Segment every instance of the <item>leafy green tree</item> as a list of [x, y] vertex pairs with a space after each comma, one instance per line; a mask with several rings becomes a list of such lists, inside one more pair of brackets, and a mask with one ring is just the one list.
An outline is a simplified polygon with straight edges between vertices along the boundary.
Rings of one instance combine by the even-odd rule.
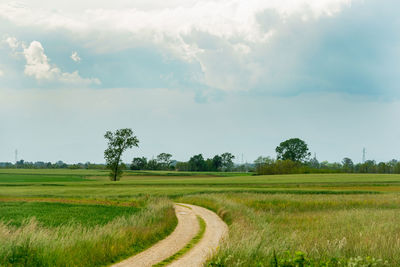
[[377, 166], [377, 172], [380, 173], [389, 173], [389, 169], [387, 164], [384, 162], [380, 162]]
[[147, 159], [144, 157], [136, 157], [135, 159], [134, 157], [130, 166], [130, 169], [133, 170], [145, 170], [147, 167]]
[[171, 161], [172, 155], [167, 153], [162, 153], [157, 156], [157, 161], [161, 168], [164, 169], [169, 169], [172, 161], [172, 159]]
[[353, 161], [349, 158], [345, 157], [346, 158], [343, 158], [342, 162], [343, 170], [346, 172], [353, 172], [354, 170], [354, 165]]
[[366, 160], [365, 162], [359, 165], [359, 172], [362, 173], [376, 173], [377, 169], [376, 166], [376, 162], [373, 160]]
[[205, 167], [204, 171], [216, 171], [213, 165], [213, 163], [212, 158], [209, 158], [205, 160]]
[[153, 159], [149, 160], [147, 165], [147, 169], [152, 170], [158, 170], [160, 169], [160, 165], [157, 161], [156, 159]]
[[396, 163], [397, 165], [398, 161], [394, 159], [390, 160], [392, 161], [387, 162], [387, 165], [389, 169], [389, 173], [395, 173]]
[[189, 166], [189, 170], [192, 171], [204, 171], [206, 168], [206, 163], [201, 153], [190, 158], [189, 163], [188, 161]]
[[104, 155], [106, 162], [107, 168], [110, 169], [110, 179], [113, 181], [117, 181], [122, 175], [121, 157], [123, 152], [128, 149], [134, 147], [138, 147], [139, 140], [133, 134], [132, 129], [127, 128], [125, 129], [120, 129], [113, 133], [111, 131], [107, 131], [104, 136], [108, 141], [108, 148], [104, 151]]
[[233, 160], [235, 157], [235, 156], [228, 152], [221, 154], [222, 162], [222, 167], [224, 171], [228, 171], [232, 170], [232, 169], [234, 165]]
[[307, 160], [311, 155], [309, 151], [308, 146], [304, 141], [298, 138], [292, 138], [280, 143], [280, 144], [277, 148], [276, 146], [277, 159], [280, 160], [290, 160], [296, 162], [303, 162]]
[[222, 157], [218, 155], [215, 155], [212, 160], [212, 169], [213, 171], [217, 171], [221, 169], [222, 165]]
[[393, 172], [397, 174], [400, 174], [400, 162], [397, 162], [394, 167], [394, 171]]

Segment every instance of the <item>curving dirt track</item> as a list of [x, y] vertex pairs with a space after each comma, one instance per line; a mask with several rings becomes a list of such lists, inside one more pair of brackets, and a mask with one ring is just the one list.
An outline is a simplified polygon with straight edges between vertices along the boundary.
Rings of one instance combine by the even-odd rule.
[[218, 249], [219, 245], [222, 240], [228, 233], [228, 228], [227, 226], [218, 215], [211, 211], [202, 207], [188, 204], [182, 204], [189, 207], [190, 207], [195, 214], [201, 216], [206, 223], [206, 229], [202, 239], [201, 239], [199, 243], [180, 258], [173, 262], [167, 266], [174, 267], [195, 267], [202, 266], [207, 259], [211, 257], [214, 252]]
[[202, 239], [190, 250], [180, 258], [168, 265], [175, 267], [180, 266], [184, 267], [201, 266], [212, 254], [218, 247], [222, 239], [227, 235], [228, 231], [227, 225], [213, 212], [201, 207], [182, 203], [174, 205], [177, 218], [178, 218], [178, 225], [171, 235], [157, 243], [148, 249], [134, 256], [116, 264], [112, 267], [127, 267], [129, 266], [142, 267], [152, 266], [173, 255], [181, 249], [196, 235], [199, 230], [199, 226], [196, 215], [201, 216], [206, 223], [206, 229]]

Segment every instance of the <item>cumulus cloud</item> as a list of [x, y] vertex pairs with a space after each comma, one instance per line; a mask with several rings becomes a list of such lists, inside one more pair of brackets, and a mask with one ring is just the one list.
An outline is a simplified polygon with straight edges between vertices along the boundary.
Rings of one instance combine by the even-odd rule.
[[[213, 1], [203, 0], [173, 1], [166, 4], [162, 1], [156, 0], [133, 2], [117, 1], [111, 5], [105, 1], [82, 3], [76, 0], [72, 0], [77, 8], [69, 8], [60, 1], [48, 1], [47, 5], [39, 5], [33, 0], [27, 4], [22, 5], [8, 4], [0, 4], [0, 16], [16, 25], [24, 27], [29, 26], [39, 27], [43, 31], [53, 32], [62, 29], [73, 33], [74, 38], [97, 53], [106, 54], [142, 46], [148, 47], [152, 45], [167, 57], [173, 57], [186, 62], [198, 64], [201, 68], [202, 77], [196, 80], [208, 87], [226, 90], [240, 90], [252, 88], [258, 83], [265, 70], [260, 63], [254, 60], [259, 46], [266, 46], [275, 38], [281, 25], [290, 22], [292, 17], [300, 18], [300, 21], [314, 21], [324, 17], [333, 17], [356, 0], [250, 0], [246, 1], [236, 0], [225, 0]], [[260, 15], [267, 11], [275, 16], [275, 23], [260, 23]], [[71, 59], [78, 63], [79, 55], [72, 54]], [[38, 6], [47, 6], [39, 9]]]
[[[161, 6], [161, 8], [139, 8], [135, 6], [128, 6], [112, 8], [92, 8], [88, 7], [82, 12], [57, 10], [51, 9], [33, 8], [26, 5], [4, 4], [0, 6], [0, 16], [9, 20], [18, 25], [25, 26], [38, 26], [52, 30], [62, 28], [76, 32], [104, 31], [123, 32], [141, 36], [141, 38], [149, 38], [155, 42], [174, 42], [175, 45], [179, 44], [184, 54], [193, 53], [189, 51], [180, 37], [194, 30], [208, 33], [217, 37], [227, 39], [239, 37], [250, 42], [262, 42], [268, 39], [270, 32], [264, 32], [259, 26], [257, 20], [257, 14], [266, 10], [272, 10], [284, 19], [297, 14], [302, 14], [304, 20], [333, 15], [340, 11], [343, 5], [348, 5], [352, 0], [281, 0], [277, 1], [253, 0], [244, 1], [238, 0], [230, 0], [210, 1], [198, 0], [186, 5], [179, 1], [166, 8], [158, 1], [152, 1], [154, 6]], [[53, 1], [56, 8], [57, 1]], [[102, 5], [96, 3], [96, 7]]]
[[15, 37], [7, 37], [4, 41], [6, 42], [11, 49], [15, 50], [19, 48], [21, 44]]
[[44, 49], [41, 43], [37, 41], [32, 41], [28, 48], [24, 48], [23, 53], [26, 60], [25, 70], [24, 71], [25, 75], [30, 76], [35, 78], [39, 81], [45, 80], [50, 81], [57, 81], [65, 83], [84, 84], [88, 85], [91, 84], [100, 84], [100, 82], [97, 78], [92, 79], [82, 78], [77, 71], [71, 73], [63, 72], [55, 65], [51, 65], [48, 58], [44, 52]]
[[[344, 91], [354, 93], [388, 90], [398, 85], [398, 64], [396, 60], [399, 48], [396, 34], [400, 28], [394, 13], [400, 5], [394, 0], [385, 5], [376, 0], [251, 0], [247, 1], [233, 0], [185, 0], [163, 1], [158, 0], [136, 1], [115, 0], [111, 2], [104, 0], [73, 1], [70, 6], [63, 0], [32, 0], [23, 5], [0, 4], [0, 18], [19, 29], [33, 29], [51, 40], [59, 38], [57, 34], [61, 30], [66, 41], [82, 48], [77, 56], [71, 55], [72, 60], [82, 57], [86, 58], [84, 67], [96, 77], [101, 77], [103, 86], [128, 87], [155, 87], [196, 88], [219, 91], [250, 90], [254, 92], [285, 95], [311, 91]], [[129, 62], [128, 57], [135, 58]], [[106, 60], [108, 64], [100, 64]], [[163, 77], [161, 82], [157, 77]]]
[[81, 60], [81, 59], [77, 52], [76, 51], [72, 52], [72, 53], [70, 57], [74, 62], [80, 62]]

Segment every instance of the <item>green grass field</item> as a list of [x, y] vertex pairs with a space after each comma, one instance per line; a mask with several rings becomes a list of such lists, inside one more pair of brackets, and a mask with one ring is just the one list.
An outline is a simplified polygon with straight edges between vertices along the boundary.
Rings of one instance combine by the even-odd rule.
[[17, 202], [4, 202], [0, 204], [0, 210], [1, 220], [10, 225], [22, 226], [23, 222], [33, 217], [43, 226], [50, 227], [73, 224], [78, 224], [92, 227], [98, 225], [103, 225], [109, 222], [115, 218], [123, 216], [126, 217], [135, 213], [140, 210], [135, 207], [114, 206], [108, 205], [81, 205], [65, 203], [39, 202], [31, 202], [19, 201]]
[[[0, 170], [0, 227], [0, 243], [8, 244], [0, 249], [0, 265], [6, 265], [25, 257], [13, 252], [23, 248], [27, 255], [40, 255], [41, 265], [103, 265], [143, 249], [168, 234], [176, 222], [171, 203], [177, 201], [200, 205], [215, 210], [229, 225], [229, 238], [210, 262], [208, 266], [298, 266], [294, 262], [308, 262], [310, 266], [400, 266], [400, 175], [358, 174], [318, 174], [296, 175], [256, 176], [247, 173], [241, 174], [195, 173], [191, 174], [170, 172], [129, 172], [118, 182], [109, 182], [106, 171], [78, 170]], [[72, 235], [69, 248], [72, 255], [80, 255], [82, 242], [86, 244], [84, 251], [88, 255], [80, 261], [56, 253], [55, 249], [66, 249], [61, 243], [62, 233], [73, 226], [70, 222], [75, 222], [75, 228], [88, 233], [85, 240], [80, 234]], [[31, 247], [21, 247], [21, 240], [27, 240], [29, 226], [48, 231], [46, 242], [29, 243]], [[148, 226], [143, 244], [133, 237], [135, 229]], [[45, 216], [51, 217], [52, 212], [62, 219], [57, 222], [46, 222]], [[66, 205], [77, 213], [55, 207], [59, 205]], [[112, 234], [108, 238], [98, 233], [99, 229]], [[43, 257], [46, 249], [53, 252], [51, 257]], [[98, 256], [107, 250], [113, 251], [107, 256]], [[111, 205], [117, 206], [115, 210], [106, 211]], [[97, 245], [111, 242], [107, 248]], [[17, 218], [14, 223], [7, 223], [11, 218]], [[78, 209], [87, 209], [84, 216]], [[36, 208], [16, 208], [31, 205]], [[29, 262], [33, 267], [40, 264]], [[33, 215], [36, 219], [29, 221]], [[154, 213], [154, 209], [161, 210]]]

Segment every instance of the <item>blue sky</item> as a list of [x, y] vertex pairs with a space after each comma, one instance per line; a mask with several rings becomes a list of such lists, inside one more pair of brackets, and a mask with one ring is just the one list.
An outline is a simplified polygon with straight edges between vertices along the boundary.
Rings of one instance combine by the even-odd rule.
[[102, 162], [105, 145], [104, 131], [128, 127], [133, 129], [140, 141], [140, 148], [125, 153], [126, 162], [135, 156], [153, 157], [162, 152], [170, 152], [177, 160], [187, 160], [191, 155], [202, 153], [207, 157], [228, 151], [250, 163], [259, 156], [275, 156], [274, 148], [286, 138], [299, 137], [306, 141], [319, 160], [339, 161], [344, 157], [350, 157], [357, 162], [361, 160], [363, 146], [367, 148], [367, 158], [384, 161], [400, 157], [400, 127], [397, 122], [400, 111], [400, 17], [400, 2], [393, 0], [268, 0], [238, 0], [111, 1], [56, 1], [45, 0], [2, 1], [0, 6], [0, 161], [13, 161], [14, 150], [18, 149], [20, 158], [30, 161]]

